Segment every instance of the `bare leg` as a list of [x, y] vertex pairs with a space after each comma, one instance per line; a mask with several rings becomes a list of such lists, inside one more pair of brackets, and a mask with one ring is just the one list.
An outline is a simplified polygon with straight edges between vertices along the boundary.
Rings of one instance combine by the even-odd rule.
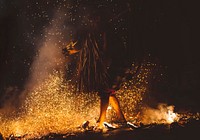
[[116, 96], [115, 95], [111, 95], [109, 98], [109, 102], [115, 110], [117, 114], [118, 119], [122, 122], [126, 122], [126, 120], [120, 108], [120, 105], [118, 100]]
[[99, 127], [102, 128], [103, 126], [103, 122], [105, 121], [106, 117], [106, 111], [108, 107], [109, 101], [109, 96], [107, 95], [105, 96], [100, 98], [100, 116], [98, 120], [99, 124]]

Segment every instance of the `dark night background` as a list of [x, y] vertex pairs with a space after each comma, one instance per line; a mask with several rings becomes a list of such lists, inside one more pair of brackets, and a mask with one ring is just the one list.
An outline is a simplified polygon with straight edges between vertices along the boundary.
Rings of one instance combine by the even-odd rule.
[[[193, 111], [199, 111], [200, 107], [199, 99], [200, 83], [200, 70], [199, 53], [198, 49], [199, 45], [199, 25], [198, 20], [199, 18], [198, 7], [194, 1], [184, 0], [126, 0], [130, 5], [131, 11], [125, 15], [129, 18], [127, 25], [129, 29], [128, 36], [128, 45], [133, 47], [129, 50], [134, 52], [136, 60], [140, 60], [146, 53], [151, 55], [154, 60], [163, 66], [166, 66], [166, 71], [165, 82], [161, 83], [157, 83], [152, 80], [151, 87], [151, 97], [160, 102], [165, 102], [170, 104], [174, 104], [177, 108], [187, 109]], [[5, 92], [8, 87], [18, 86], [19, 90], [23, 90], [23, 86], [27, 79], [29, 73], [29, 69], [35, 54], [35, 46], [34, 41], [40, 38], [42, 28], [48, 23], [48, 19], [29, 17], [28, 21], [26, 16], [42, 10], [35, 5], [30, 6], [32, 9], [27, 10], [27, 6], [36, 3], [32, 1], [20, 0], [0, 0], [0, 98], [3, 98]], [[42, 7], [43, 2], [40, 2], [41, 6], [48, 14], [50, 19], [52, 15], [52, 7], [58, 6], [53, 2], [48, 6]], [[125, 2], [122, 0], [117, 2], [119, 5]]]

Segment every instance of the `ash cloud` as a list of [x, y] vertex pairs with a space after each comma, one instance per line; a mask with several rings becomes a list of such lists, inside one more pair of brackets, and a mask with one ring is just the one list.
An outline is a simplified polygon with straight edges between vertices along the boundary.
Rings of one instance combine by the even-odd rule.
[[51, 74], [55, 71], [64, 71], [64, 66], [66, 61], [67, 61], [63, 54], [62, 53], [62, 48], [66, 45], [68, 38], [67, 34], [69, 34], [69, 29], [71, 28], [65, 28], [64, 24], [67, 19], [67, 16], [63, 15], [66, 14], [60, 10], [61, 11], [55, 11], [53, 17], [50, 21], [48, 26], [46, 27], [41, 35], [40, 39], [35, 42], [36, 46], [35, 45], [36, 52], [33, 52], [33, 54], [36, 54], [32, 62], [32, 64], [30, 68], [29, 75], [28, 79], [24, 86], [24, 90], [22, 91], [16, 86], [11, 86], [6, 89], [3, 97], [1, 98], [0, 111], [1, 114], [10, 114], [10, 112], [18, 112], [25, 100], [28, 93], [29, 94], [30, 93], [40, 85], [41, 85], [44, 80]]
[[62, 53], [62, 49], [65, 44], [64, 42], [64, 38], [65, 34], [62, 30], [64, 23], [65, 19], [63, 17], [63, 13], [61, 12], [57, 12], [47, 28], [44, 30], [44, 34], [42, 39], [37, 43], [38, 45], [37, 52], [34, 60], [30, 69], [30, 77], [29, 81], [28, 81], [25, 89], [27, 90], [31, 90], [36, 87], [40, 85], [40, 83], [44, 81], [48, 76], [50, 74], [55, 70], [59, 71], [64, 69], [65, 59]]

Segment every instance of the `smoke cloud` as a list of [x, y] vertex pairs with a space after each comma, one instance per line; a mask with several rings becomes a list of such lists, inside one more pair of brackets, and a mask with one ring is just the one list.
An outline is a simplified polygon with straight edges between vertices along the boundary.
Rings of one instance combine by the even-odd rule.
[[58, 12], [60, 13], [56, 13], [54, 17], [50, 23], [49, 27], [48, 27], [44, 30], [44, 34], [42, 39], [37, 43], [38, 45], [37, 55], [36, 55], [31, 67], [30, 72], [30, 78], [26, 86], [26, 89], [30, 90], [36, 87], [47, 78], [49, 74], [50, 74], [55, 70], [63, 70], [64, 66], [64, 63], [65, 59], [62, 53], [62, 48], [65, 43], [63, 43], [64, 34], [62, 31], [62, 27], [64, 24], [64, 18], [62, 17], [62, 13]]
[[143, 109], [141, 119], [142, 117], [142, 121], [144, 124], [159, 123], [172, 123], [174, 121], [178, 120], [178, 117], [176, 113], [174, 113], [174, 107], [173, 105], [169, 106], [167, 104], [161, 103], [159, 103], [157, 108], [145, 107], [147, 108]]
[[[66, 13], [61, 10], [54, 11], [54, 15], [52, 19], [50, 20], [47, 26], [38, 36], [39, 39], [35, 42], [36, 46], [35, 47], [35, 51], [37, 52], [32, 52], [36, 54], [33, 60], [31, 65], [28, 79], [25, 85], [24, 86], [24, 90], [22, 91], [19, 90], [18, 87], [8, 87], [5, 91], [4, 96], [1, 98], [0, 103], [0, 113], [3, 114], [16, 114], [16, 112], [19, 112], [20, 107], [23, 105], [27, 95], [28, 94], [38, 87], [47, 79], [49, 75], [56, 71], [64, 71], [65, 62], [67, 61], [63, 54], [62, 53], [62, 48], [66, 45], [69, 38], [69, 31], [70, 27], [66, 28], [65, 23], [67, 19], [68, 21]], [[10, 113], [13, 112], [15, 113]]]

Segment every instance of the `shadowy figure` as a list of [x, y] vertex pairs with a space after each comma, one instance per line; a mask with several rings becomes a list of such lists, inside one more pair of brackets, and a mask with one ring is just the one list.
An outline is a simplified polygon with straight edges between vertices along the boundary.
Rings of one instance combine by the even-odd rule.
[[116, 78], [122, 69], [119, 65], [122, 58], [120, 57], [123, 52], [118, 48], [123, 48], [122, 44], [112, 43], [114, 44], [108, 42], [114, 42], [108, 40], [113, 40], [114, 36], [109, 38], [106, 31], [108, 30], [109, 26], [107, 22], [103, 21], [102, 17], [98, 15], [94, 15], [88, 19], [90, 23], [89, 28], [84, 28], [78, 31], [77, 35], [77, 39], [69, 44], [64, 50], [65, 54], [73, 56], [76, 60], [72, 67], [75, 67], [77, 73], [73, 75], [72, 78], [75, 82], [79, 91], [93, 92], [97, 92], [100, 97], [100, 115], [98, 120], [97, 120], [99, 128], [103, 128], [103, 123], [106, 118], [106, 111], [110, 103], [115, 110], [120, 123], [122, 122], [126, 123], [126, 120], [120, 108], [119, 102], [114, 92], [119, 89], [120, 81]]

